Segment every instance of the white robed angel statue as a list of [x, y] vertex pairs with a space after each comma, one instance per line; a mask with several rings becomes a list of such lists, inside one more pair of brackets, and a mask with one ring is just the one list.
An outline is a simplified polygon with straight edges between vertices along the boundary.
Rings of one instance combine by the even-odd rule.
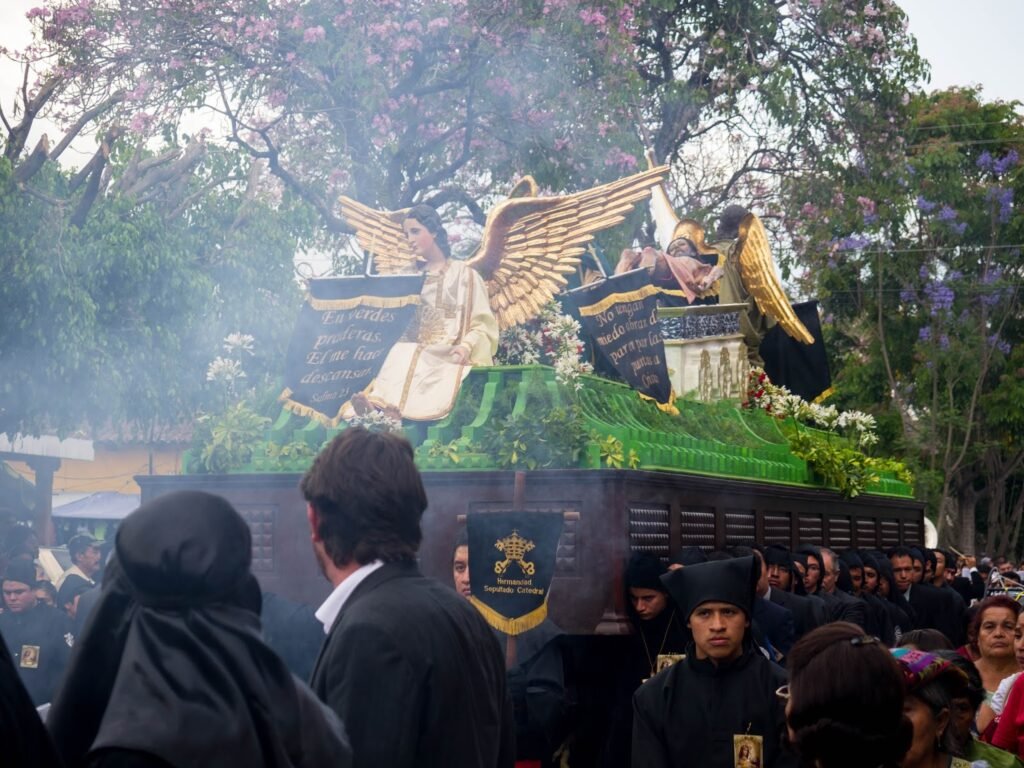
[[620, 223], [638, 202], [645, 200], [669, 169], [663, 166], [578, 193], [540, 198], [533, 178], [527, 177], [515, 186], [510, 197], [489, 211], [480, 247], [468, 261], [452, 260], [446, 232], [436, 212], [426, 204], [391, 212], [372, 209], [344, 196], [340, 199], [343, 216], [354, 227], [359, 245], [371, 254], [377, 274], [427, 273], [417, 314], [401, 340], [393, 346], [374, 381], [341, 410], [344, 419], [376, 408], [393, 417], [417, 421], [434, 421], [449, 414], [461, 384], [472, 366], [491, 365], [500, 330], [531, 320], [567, 283], [565, 275], [575, 272], [583, 252], [596, 233]]

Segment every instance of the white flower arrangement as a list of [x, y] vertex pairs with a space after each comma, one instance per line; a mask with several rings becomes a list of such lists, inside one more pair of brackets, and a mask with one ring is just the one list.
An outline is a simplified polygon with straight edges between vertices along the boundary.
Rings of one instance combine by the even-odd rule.
[[368, 412], [361, 415], [358, 414], [352, 417], [348, 422], [350, 426], [360, 426], [370, 431], [379, 432], [402, 434], [402, 426], [400, 418], [397, 420], [387, 415], [382, 410], [372, 409]]
[[579, 322], [571, 316], [563, 313], [558, 301], [552, 301], [544, 308], [536, 319], [525, 325], [517, 326], [503, 331], [499, 339], [499, 348], [495, 359], [499, 364], [512, 365], [548, 364], [555, 368], [556, 381], [577, 391], [583, 387], [579, 375], [592, 372], [593, 366], [581, 359], [583, 345], [579, 337], [581, 329]]
[[832, 432], [853, 437], [859, 449], [865, 449], [879, 442], [876, 432], [877, 422], [872, 415], [856, 410], [840, 412], [835, 406], [810, 403], [782, 386], [773, 384], [763, 369], [754, 367], [749, 372], [747, 398], [744, 405], [749, 408], [757, 408], [779, 418], [793, 417], [797, 422]]
[[238, 380], [247, 377], [239, 361], [234, 359], [217, 356], [208, 366], [206, 376], [207, 381], [220, 383], [231, 386]]
[[250, 355], [254, 355], [254, 336], [247, 334], [243, 334], [239, 332], [234, 332], [225, 337], [223, 341], [223, 349], [230, 355], [232, 355], [244, 352]]

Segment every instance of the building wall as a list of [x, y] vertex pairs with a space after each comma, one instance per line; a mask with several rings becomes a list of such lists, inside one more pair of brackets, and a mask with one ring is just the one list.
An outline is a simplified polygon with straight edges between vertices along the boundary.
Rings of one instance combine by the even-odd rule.
[[[131, 446], [125, 447], [95, 443], [95, 461], [63, 460], [60, 467], [54, 474], [53, 494], [78, 494], [85, 495], [102, 491], [108, 491], [126, 494], [140, 494], [140, 489], [133, 476], [150, 474], [150, 452], [145, 446]], [[182, 455], [187, 446], [162, 446], [152, 451], [152, 475], [176, 475], [182, 472]], [[10, 466], [28, 480], [35, 482], [34, 472], [26, 464], [19, 462], [10, 462]]]

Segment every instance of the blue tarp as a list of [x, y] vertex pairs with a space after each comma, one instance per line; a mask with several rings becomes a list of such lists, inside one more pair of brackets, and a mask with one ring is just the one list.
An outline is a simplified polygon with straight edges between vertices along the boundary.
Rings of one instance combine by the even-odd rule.
[[53, 508], [52, 514], [54, 518], [73, 519], [108, 520], [120, 520], [140, 506], [140, 495], [123, 494], [112, 492], [98, 492], [73, 502]]

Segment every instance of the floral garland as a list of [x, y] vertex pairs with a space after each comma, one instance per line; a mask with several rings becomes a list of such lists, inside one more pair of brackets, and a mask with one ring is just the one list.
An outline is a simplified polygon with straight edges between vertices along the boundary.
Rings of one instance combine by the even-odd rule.
[[558, 301], [553, 301], [544, 307], [537, 319], [505, 330], [500, 334], [496, 363], [504, 365], [521, 365], [548, 364], [554, 368], [556, 381], [577, 391], [582, 388], [581, 374], [593, 372], [592, 364], [580, 360], [584, 347], [579, 337], [581, 329], [579, 322], [571, 316], [563, 313]]
[[835, 406], [810, 403], [782, 386], [773, 384], [763, 369], [755, 367], [748, 374], [747, 398], [743, 405], [747, 408], [763, 410], [767, 413], [781, 419], [791, 417], [800, 423], [853, 438], [858, 448], [863, 450], [877, 443], [876, 422], [874, 417], [861, 411], [839, 411]]
[[387, 415], [382, 410], [372, 409], [368, 412], [361, 415], [357, 414], [347, 421], [350, 426], [360, 426], [372, 432], [403, 434], [401, 419], [397, 420]]

